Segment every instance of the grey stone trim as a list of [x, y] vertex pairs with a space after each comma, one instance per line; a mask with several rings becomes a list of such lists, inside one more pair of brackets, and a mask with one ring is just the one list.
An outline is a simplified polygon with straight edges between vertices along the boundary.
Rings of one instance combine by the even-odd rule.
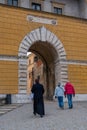
[[38, 41], [38, 39], [35, 31], [31, 31], [33, 32], [31, 33], [34, 38], [35, 41]]
[[82, 65], [87, 65], [87, 61], [75, 60], [60, 60], [60, 63], [68, 65], [69, 64]]
[[20, 65], [20, 70], [26, 70], [27, 68], [27, 66], [23, 65], [25, 66]]
[[40, 29], [39, 28], [35, 30], [36, 38], [37, 36], [37, 41], [40, 41]]
[[19, 86], [26, 86], [27, 85], [26, 81], [21, 80], [23, 81], [19, 80]]
[[18, 59], [18, 56], [14, 56], [4, 55], [0, 55], [0, 60], [9, 61], [18, 61], [19, 57]]
[[31, 46], [32, 43], [28, 35], [24, 37], [26, 38], [23, 40], [23, 43], [26, 43], [24, 44], [29, 46], [27, 47]]
[[[26, 67], [27, 59], [27, 53], [29, 49], [34, 43], [38, 41], [42, 41], [42, 45], [43, 43], [44, 45], [43, 41], [44, 42], [51, 44], [58, 54], [58, 58], [55, 62], [55, 76], [56, 82], [57, 84], [59, 80], [60, 81], [66, 82], [67, 78], [68, 79], [67, 75], [68, 77], [67, 72], [67, 65], [66, 63], [66, 68], [64, 67], [63, 69], [62, 63], [63, 65], [62, 60], [66, 61], [66, 53], [64, 49], [63, 45], [57, 36], [50, 31], [48, 30], [43, 26], [44, 27], [41, 27], [32, 31], [25, 36], [20, 45], [19, 50], [18, 56], [20, 57], [19, 60], [19, 92], [23, 89], [25, 88], [26, 91], [27, 79], [27, 65]], [[24, 78], [26, 80], [21, 80]]]
[[45, 42], [46, 40], [46, 30], [47, 32], [46, 28], [42, 27], [40, 29], [40, 38], [41, 36], [40, 40]]
[[50, 42], [50, 40], [49, 40], [51, 33], [49, 30], [47, 30], [46, 35], [46, 40], [49, 44]]
[[[20, 54], [19, 63], [19, 69], [18, 73], [19, 81], [19, 94], [21, 90], [25, 90], [26, 92], [27, 82], [27, 56], [23, 55], [23, 54], [22, 52], [22, 57]], [[24, 47], [24, 44], [23, 45]]]
[[21, 91], [21, 89], [24, 90], [25, 90], [26, 86], [27, 85], [19, 85], [20, 89]]
[[12, 95], [12, 103], [29, 103], [29, 95], [27, 95], [25, 90], [21, 90], [19, 94], [16, 94]]
[[[52, 33], [43, 26], [43, 27], [38, 28], [40, 29], [36, 29], [30, 33], [26, 34], [28, 35], [26, 36], [25, 37], [21, 43], [19, 49], [19, 54], [17, 55], [22, 56], [26, 56], [27, 55], [27, 51], [28, 51], [30, 46], [34, 44], [35, 42], [40, 40], [40, 41], [44, 42], [48, 42], [49, 43], [53, 45], [51, 46], [55, 46], [53, 47], [57, 50], [59, 57], [59, 59], [63, 58], [61, 59], [66, 59], [66, 55], [63, 45], [59, 39]], [[26, 39], [28, 40], [25, 40]]]
[[0, 94], [0, 99], [6, 98], [6, 94]]
[[59, 40], [54, 34], [54, 37], [52, 41], [52, 43], [53, 45], [59, 41]]
[[20, 81], [27, 81], [26, 77], [20, 77]]
[[18, 76], [20, 81], [20, 78], [26, 78], [27, 76], [27, 74], [23, 72], [19, 72]]

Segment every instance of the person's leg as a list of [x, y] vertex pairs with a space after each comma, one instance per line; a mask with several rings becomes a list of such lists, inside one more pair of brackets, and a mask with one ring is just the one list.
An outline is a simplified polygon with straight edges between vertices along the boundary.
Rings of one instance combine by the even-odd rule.
[[72, 94], [69, 94], [67, 95], [68, 103], [69, 108], [72, 108], [73, 107], [72, 102]]
[[70, 94], [70, 108], [73, 108], [72, 96], [72, 94]]
[[58, 99], [58, 103], [60, 108], [64, 108], [63, 96], [59, 96]]
[[59, 96], [58, 98], [58, 104], [60, 108], [61, 106], [61, 100]]
[[36, 115], [37, 111], [37, 101], [35, 100], [33, 100], [33, 114]]
[[60, 104], [61, 108], [64, 108], [64, 104], [63, 97], [62, 95], [60, 98]]
[[38, 98], [37, 102], [36, 113], [40, 115], [40, 117], [43, 117], [45, 114], [44, 106], [44, 102], [43, 98]]

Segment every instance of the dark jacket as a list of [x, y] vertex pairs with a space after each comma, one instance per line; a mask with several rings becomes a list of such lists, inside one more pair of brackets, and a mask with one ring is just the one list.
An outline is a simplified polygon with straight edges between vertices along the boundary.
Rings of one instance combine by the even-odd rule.
[[34, 105], [33, 103], [34, 107], [34, 113], [36, 114], [37, 113], [41, 115], [42, 115], [46, 114], [44, 112], [44, 101], [43, 100], [44, 88], [42, 84], [37, 83], [33, 85], [31, 90], [32, 92], [33, 94], [34, 92]]

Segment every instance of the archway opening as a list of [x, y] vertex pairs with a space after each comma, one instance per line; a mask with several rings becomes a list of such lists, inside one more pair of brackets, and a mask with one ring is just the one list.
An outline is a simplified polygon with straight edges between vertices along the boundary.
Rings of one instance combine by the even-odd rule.
[[44, 74], [45, 70], [45, 67], [40, 57], [34, 53], [30, 52], [26, 53], [29, 54], [28, 57], [28, 65], [27, 72], [28, 70], [27, 83], [27, 93], [31, 93], [31, 89], [34, 83], [35, 83], [35, 79], [38, 79], [42, 85], [43, 84], [45, 87], [45, 81], [46, 83], [45, 78], [45, 72]]
[[[36, 42], [29, 48], [28, 52], [32, 52], [31, 54], [33, 53], [34, 58], [36, 58], [36, 61], [38, 57], [42, 62], [42, 66], [39, 66], [43, 68], [38, 68], [34, 67], [32, 71], [33, 73], [32, 81], [29, 81], [33, 83], [34, 83], [34, 79], [36, 78], [40, 78], [40, 83], [42, 83], [43, 84], [45, 89], [45, 93], [44, 95], [46, 99], [52, 99], [53, 97], [55, 86], [55, 61], [57, 60], [58, 56], [58, 54], [55, 49], [50, 43], [46, 42], [38, 41], [40, 42]], [[42, 73], [42, 75], [38, 74], [40, 73], [41, 73], [41, 72], [37, 73], [39, 72], [37, 71], [42, 71]], [[31, 79], [32, 78], [28, 79], [31, 80]]]
[[44, 27], [40, 27], [28, 33], [24, 38], [21, 43], [19, 47], [18, 58], [19, 56], [19, 68], [18, 72], [19, 76], [19, 94], [22, 94], [22, 98], [24, 94], [24, 99], [26, 94], [27, 78], [27, 57], [27, 52], [32, 52], [40, 57], [45, 67], [46, 82], [45, 89], [45, 97], [49, 99], [52, 99], [53, 97], [54, 89], [58, 82], [62, 82], [64, 84], [66, 81], [68, 77], [67, 76], [67, 70], [66, 53], [63, 45], [57, 36], [53, 33], [47, 29], [43, 26]]

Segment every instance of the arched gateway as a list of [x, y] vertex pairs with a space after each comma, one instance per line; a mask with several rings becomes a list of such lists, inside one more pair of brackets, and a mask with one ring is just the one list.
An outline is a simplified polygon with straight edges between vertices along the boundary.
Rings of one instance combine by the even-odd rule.
[[27, 52], [29, 51], [34, 52], [40, 55], [42, 59], [45, 63], [46, 67], [46, 82], [47, 80], [46, 89], [46, 97], [48, 98], [52, 98], [53, 94], [53, 91], [56, 84], [60, 81], [64, 83], [65, 83], [68, 77], [67, 76], [67, 64], [64, 63], [65, 60], [66, 62], [66, 53], [64, 49], [63, 45], [56, 35], [54, 34], [50, 31], [44, 27], [40, 27], [32, 31], [25, 36], [21, 43], [19, 47], [19, 54], [18, 52], [19, 60], [19, 96], [19, 102], [24, 102], [28, 101], [24, 99], [26, 99], [26, 93], [27, 87], [26, 89], [27, 83]]

